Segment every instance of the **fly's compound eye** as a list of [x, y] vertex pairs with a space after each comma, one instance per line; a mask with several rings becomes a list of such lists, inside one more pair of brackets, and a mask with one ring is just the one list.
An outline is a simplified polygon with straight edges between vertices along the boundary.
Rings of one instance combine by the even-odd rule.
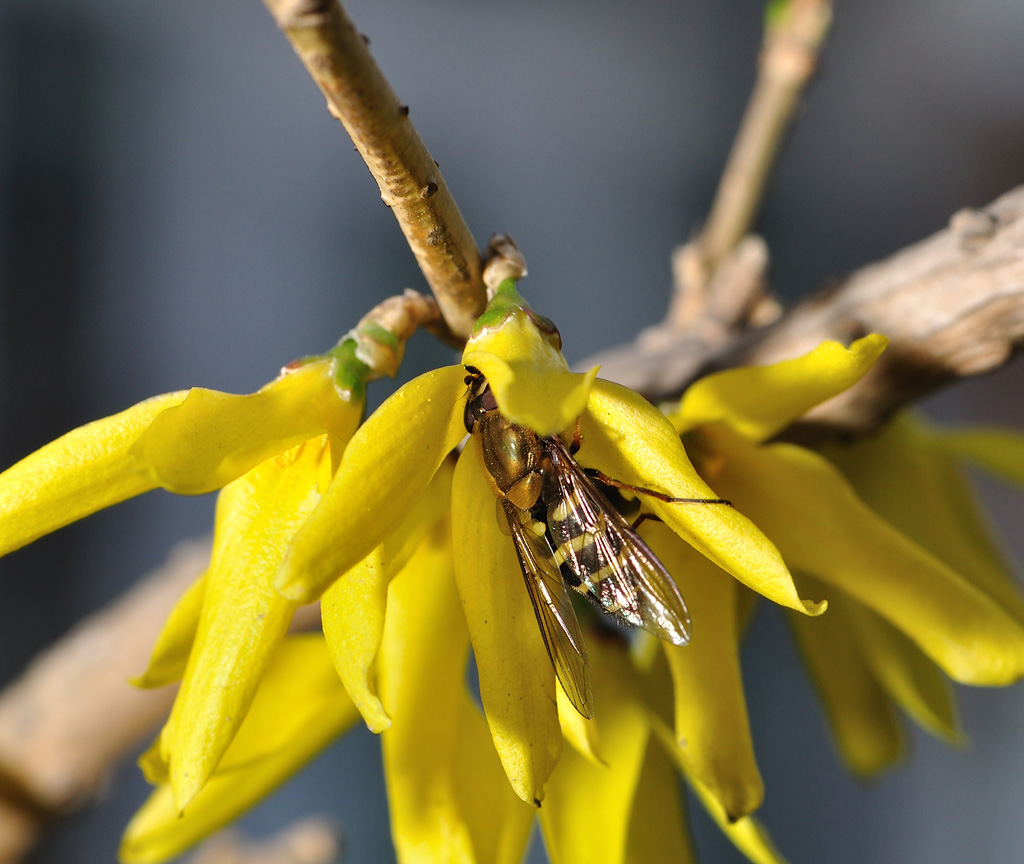
[[486, 389], [477, 394], [470, 390], [464, 413], [464, 423], [468, 432], [472, 433], [476, 423], [497, 410], [496, 402], [490, 389], [484, 383]]
[[484, 412], [496, 411], [498, 408], [494, 394], [489, 385], [485, 385], [485, 390], [479, 394], [479, 401], [481, 408]]

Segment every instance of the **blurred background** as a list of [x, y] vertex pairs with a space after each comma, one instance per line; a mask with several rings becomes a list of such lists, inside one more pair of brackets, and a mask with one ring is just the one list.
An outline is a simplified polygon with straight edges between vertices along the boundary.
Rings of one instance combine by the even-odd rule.
[[[411, 254], [363, 164], [261, 3], [140, 3], [129, 0], [0, 0], [0, 468], [79, 424], [120, 410], [150, 395], [195, 385], [245, 393], [260, 387], [293, 357], [326, 349], [377, 301], [406, 287], [426, 289]], [[526, 0], [350, 0], [346, 6], [412, 116], [481, 246], [495, 230], [515, 236], [532, 274], [521, 286], [535, 307], [560, 325], [569, 362], [630, 338], [662, 316], [668, 299], [670, 249], [693, 232], [706, 210], [754, 77], [763, 9], [762, 2], [568, 0], [555, 4]], [[984, 204], [1024, 180], [1024, 4], [1012, 0], [840, 3], [825, 60], [782, 161], [759, 226], [771, 246], [775, 289], [789, 300], [941, 228], [956, 209]], [[1024, 690], [960, 691], [970, 748], [955, 753], [915, 733], [912, 760], [890, 775], [865, 785], [843, 774], [780, 617], [763, 609], [746, 648], [745, 669], [754, 735], [768, 793], [761, 817], [792, 862], [1014, 862], [1024, 847]], [[184, 499], [157, 492], [89, 518], [0, 561], [0, 675], [6, 683], [41, 649], [162, 562], [171, 545], [209, 529], [214, 498]], [[351, 862], [393, 861], [377, 741], [357, 729], [247, 819], [253, 833], [268, 832], [308, 812], [327, 813], [342, 826]], [[112, 862], [122, 828], [147, 791], [137, 768], [126, 763], [98, 805], [55, 826], [32, 862]], [[931, 399], [928, 409], [943, 420], [977, 419], [1024, 426], [1023, 374], [1015, 367]], [[981, 488], [1009, 545], [1024, 555], [1024, 515], [1017, 495], [990, 481]], [[743, 861], [696, 808], [691, 807], [703, 863]], [[452, 356], [422, 334], [411, 342], [405, 378]]]

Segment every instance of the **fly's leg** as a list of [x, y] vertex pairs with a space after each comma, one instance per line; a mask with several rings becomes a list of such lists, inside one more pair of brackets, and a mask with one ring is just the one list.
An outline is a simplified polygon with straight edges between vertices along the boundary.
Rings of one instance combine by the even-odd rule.
[[581, 447], [581, 433], [580, 418], [577, 416], [575, 423], [575, 428], [573, 438], [568, 448], [571, 455], [575, 455]]
[[631, 525], [631, 528], [635, 533], [641, 525], [646, 521], [650, 520], [660, 522], [664, 521], [658, 516], [651, 513], [640, 512], [640, 513]]
[[669, 496], [663, 493], [644, 487], [628, 484], [610, 477], [595, 469], [584, 469], [587, 476], [609, 486], [652, 497], [665, 503], [682, 504], [720, 504], [733, 506], [730, 500], [719, 498], [680, 498]]

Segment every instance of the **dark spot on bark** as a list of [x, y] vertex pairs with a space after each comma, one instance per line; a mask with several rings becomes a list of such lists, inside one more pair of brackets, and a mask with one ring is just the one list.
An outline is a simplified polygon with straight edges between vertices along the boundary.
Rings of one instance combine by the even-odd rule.
[[409, 115], [410, 111], [409, 106], [404, 104], [399, 107], [399, 112], [401, 116], [406, 117]]
[[427, 183], [427, 185], [421, 189], [421, 198], [428, 199], [434, 195], [438, 189], [438, 185], [432, 181]]

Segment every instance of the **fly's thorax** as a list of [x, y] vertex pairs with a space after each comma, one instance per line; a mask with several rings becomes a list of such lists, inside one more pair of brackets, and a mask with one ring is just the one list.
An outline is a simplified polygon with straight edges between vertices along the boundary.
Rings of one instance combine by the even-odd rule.
[[519, 509], [530, 509], [540, 497], [543, 487], [545, 456], [542, 440], [530, 429], [510, 422], [495, 412], [476, 422], [474, 429], [480, 443], [485, 466], [498, 491]]

